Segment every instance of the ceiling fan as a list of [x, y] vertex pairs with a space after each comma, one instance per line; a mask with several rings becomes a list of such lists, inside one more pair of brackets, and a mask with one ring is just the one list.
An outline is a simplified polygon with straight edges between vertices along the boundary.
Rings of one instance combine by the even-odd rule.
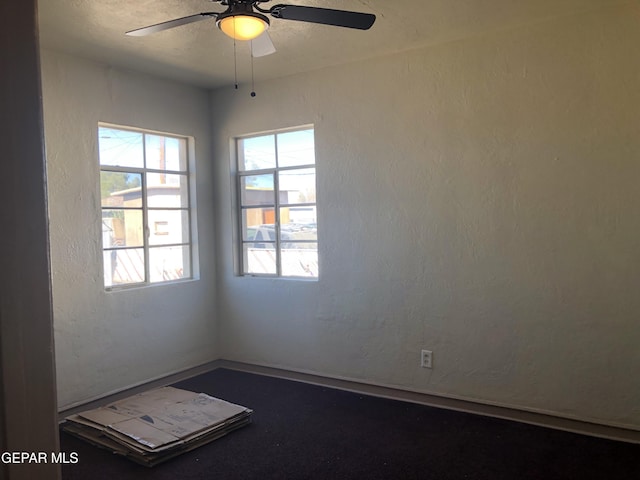
[[260, 4], [267, 3], [271, 0], [210, 0], [228, 8], [222, 12], [205, 12], [175, 19], [133, 30], [126, 32], [127, 36], [144, 36], [183, 25], [207, 19], [212, 17], [216, 19], [216, 24], [226, 35], [237, 40], [252, 40], [252, 56], [257, 57], [268, 55], [275, 52], [275, 48], [267, 32], [270, 22], [268, 15], [276, 19], [301, 21], [364, 30], [369, 29], [375, 21], [375, 15], [366, 13], [296, 5], [278, 4], [266, 9], [261, 8]]

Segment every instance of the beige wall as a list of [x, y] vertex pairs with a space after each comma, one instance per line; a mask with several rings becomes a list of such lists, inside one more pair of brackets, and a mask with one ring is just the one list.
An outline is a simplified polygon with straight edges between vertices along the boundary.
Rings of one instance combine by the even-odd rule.
[[[49, 204], [54, 317], [59, 406], [62, 408], [218, 358], [215, 312], [215, 282], [213, 242], [213, 205], [211, 183], [210, 111], [207, 91], [145, 76], [129, 73], [50, 51], [44, 51], [42, 58], [45, 133], [49, 188]], [[99, 121], [195, 137], [195, 160], [197, 237], [194, 251], [199, 254], [198, 280], [172, 285], [159, 285], [122, 291], [105, 292], [103, 285], [99, 172], [97, 153], [97, 127]]]
[[[218, 282], [221, 353], [224, 358], [358, 380], [640, 429], [640, 348], [640, 297], [636, 288], [640, 283], [640, 89], [640, 57], [634, 53], [640, 43], [639, 8], [635, 3], [461, 41], [258, 84], [255, 99], [245, 90], [221, 89], [212, 97], [216, 185]], [[315, 124], [318, 184], [320, 279], [317, 283], [235, 277], [233, 273], [229, 140], [232, 136], [310, 123]], [[421, 348], [434, 350], [433, 370], [418, 367]]]

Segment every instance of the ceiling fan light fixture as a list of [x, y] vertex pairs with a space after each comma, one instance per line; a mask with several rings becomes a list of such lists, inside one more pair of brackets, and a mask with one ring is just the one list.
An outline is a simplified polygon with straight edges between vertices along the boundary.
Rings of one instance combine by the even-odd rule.
[[237, 40], [251, 40], [261, 35], [269, 26], [269, 21], [266, 16], [253, 12], [244, 12], [239, 14], [235, 14], [219, 15], [217, 22], [217, 26], [228, 36]]

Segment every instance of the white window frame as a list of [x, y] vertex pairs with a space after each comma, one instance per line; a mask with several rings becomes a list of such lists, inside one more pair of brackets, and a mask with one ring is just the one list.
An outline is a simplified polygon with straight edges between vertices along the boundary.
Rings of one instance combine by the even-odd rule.
[[[142, 233], [143, 243], [139, 246], [104, 246], [104, 234], [102, 241], [103, 269], [107, 268], [104, 261], [105, 253], [114, 251], [142, 249], [144, 260], [144, 278], [140, 281], [136, 281], [127, 283], [106, 285], [106, 277], [103, 272], [105, 290], [110, 291], [185, 282], [196, 278], [196, 268], [194, 214], [194, 182], [192, 170], [193, 138], [170, 133], [99, 122], [98, 127], [98, 158], [99, 172], [127, 173], [141, 176], [141, 207], [127, 207], [123, 206], [107, 207], [100, 204], [101, 224], [104, 218], [102, 215], [105, 210], [140, 210], [142, 214]], [[118, 166], [101, 164], [99, 143], [100, 139], [100, 132], [102, 128], [142, 134], [143, 167]], [[149, 193], [146, 179], [148, 174], [184, 175], [187, 191], [184, 196], [186, 200], [186, 206], [176, 207], [149, 207], [148, 202]], [[185, 142], [184, 153], [185, 157], [185, 170], [147, 168], [146, 135], [177, 139]], [[187, 241], [162, 244], [150, 244], [150, 237], [154, 226], [150, 225], [149, 213], [155, 211], [170, 211], [185, 212], [188, 224], [183, 230], [188, 236]], [[151, 279], [150, 250], [169, 247], [188, 247], [188, 254], [183, 259], [185, 265], [190, 273], [179, 278], [171, 278], [159, 281]]]
[[[316, 261], [316, 268], [315, 275], [284, 275], [282, 270], [282, 253], [281, 222], [280, 213], [282, 205], [280, 199], [279, 172], [312, 169], [314, 170], [316, 191], [317, 191], [317, 163], [295, 165], [282, 167], [278, 166], [278, 135], [300, 131], [311, 130], [315, 136], [314, 124], [239, 136], [234, 139], [235, 152], [234, 165], [236, 198], [235, 219], [237, 227], [237, 240], [236, 244], [237, 254], [237, 275], [245, 277], [260, 277], [318, 281], [320, 274]], [[274, 203], [259, 206], [274, 208], [276, 241], [264, 243], [271, 243], [275, 246], [276, 262], [276, 273], [266, 273], [248, 272], [246, 266], [247, 260], [244, 249], [245, 244], [257, 243], [255, 240], [245, 240], [243, 233], [243, 211], [252, 208], [256, 209], [257, 205], [242, 205], [242, 179], [245, 177], [266, 174], [272, 174], [274, 183]], [[250, 170], [243, 169], [240, 164], [241, 160], [240, 142], [247, 139], [274, 136], [276, 161], [276, 167]], [[317, 197], [314, 202], [292, 203], [286, 203], [286, 207], [311, 207], [315, 209], [317, 227]], [[320, 245], [317, 237], [313, 240], [295, 240], [290, 243], [306, 243]], [[315, 156], [315, 139], [314, 141], [314, 158]]]

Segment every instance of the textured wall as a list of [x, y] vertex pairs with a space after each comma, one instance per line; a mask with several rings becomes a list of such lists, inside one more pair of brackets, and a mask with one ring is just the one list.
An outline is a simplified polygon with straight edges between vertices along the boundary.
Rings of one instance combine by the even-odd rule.
[[[540, 411], [597, 422], [640, 428], [640, 348], [640, 269], [640, 187], [640, 57], [632, 53], [640, 43], [639, 8], [634, 4], [499, 32], [429, 48], [258, 84], [253, 100], [245, 90], [222, 89], [213, 93], [216, 184], [219, 312], [223, 358], [300, 370]], [[318, 177], [320, 281], [310, 282], [235, 277], [233, 270], [229, 139], [236, 135], [309, 123], [315, 123]], [[419, 368], [419, 349], [434, 350], [434, 369]]]
[[[61, 408], [160, 376], [204, 363], [217, 358], [214, 292], [213, 224], [211, 178], [210, 107], [206, 91], [139, 75], [126, 73], [45, 50], [42, 60], [45, 132], [47, 156], [56, 359], [59, 404]], [[99, 174], [97, 151], [97, 125], [99, 121], [194, 136], [196, 149], [197, 211], [200, 252], [200, 280], [190, 282], [106, 293], [103, 287]]]

